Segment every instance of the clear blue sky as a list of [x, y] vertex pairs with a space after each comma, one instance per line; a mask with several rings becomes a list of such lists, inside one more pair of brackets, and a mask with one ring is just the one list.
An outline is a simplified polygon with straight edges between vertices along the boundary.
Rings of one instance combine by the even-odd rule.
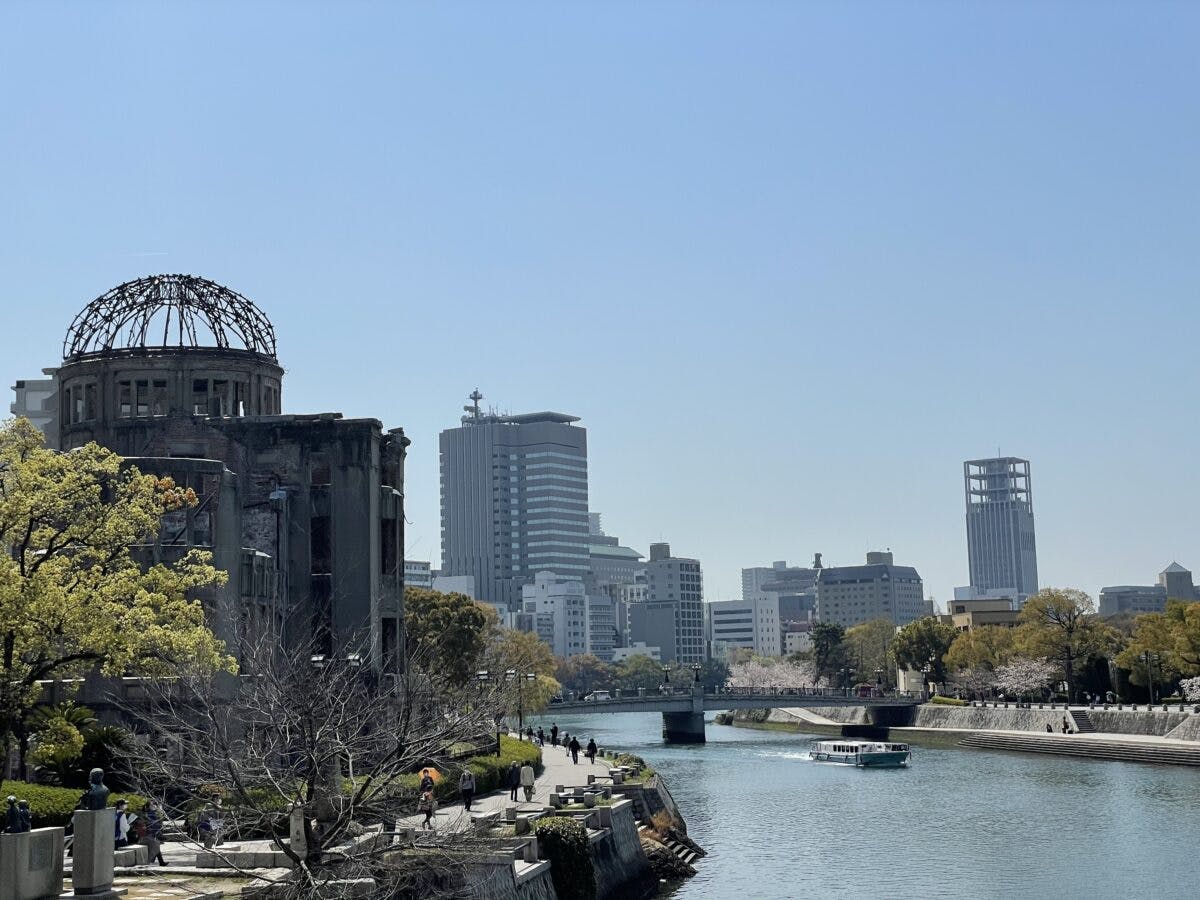
[[827, 564], [858, 562], [867, 549], [891, 547], [943, 602], [967, 577], [960, 462], [1001, 451], [1031, 459], [1042, 585], [1147, 584], [1172, 557], [1200, 570], [1200, 479], [1195, 478], [1200, 214], [1200, 5], [1180, 3], [249, 3], [6, 3], [0, 6], [0, 290], [4, 386], [56, 363], [68, 322], [87, 301], [126, 279], [161, 271], [203, 274], [252, 297], [276, 322], [285, 367], [284, 411], [338, 410], [403, 426], [413, 440], [407, 484], [410, 557], [438, 559], [437, 431], [454, 423], [472, 387], [511, 412], [553, 409], [578, 414], [589, 429], [592, 503], [610, 532], [641, 548], [660, 538], [703, 562], [708, 600], [738, 595], [740, 567], [824, 553]]

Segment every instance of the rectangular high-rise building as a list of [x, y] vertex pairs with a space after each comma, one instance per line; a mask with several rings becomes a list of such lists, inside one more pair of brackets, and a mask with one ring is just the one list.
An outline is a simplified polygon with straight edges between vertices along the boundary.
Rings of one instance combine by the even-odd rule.
[[964, 479], [970, 586], [981, 591], [1009, 590], [1015, 593], [1019, 605], [1038, 590], [1035, 537], [1031, 493], [1029, 460], [1010, 457], [989, 458], [964, 462]]
[[688, 665], [705, 662], [705, 649], [702, 571], [698, 560], [672, 557], [669, 544], [659, 543], [650, 545], [650, 558], [646, 566], [646, 602], [629, 607], [630, 635], [632, 640], [660, 646], [663, 659]]
[[520, 606], [522, 585], [531, 583], [537, 572], [550, 572], [562, 578], [583, 580], [589, 570], [589, 537], [586, 429], [575, 425], [579, 417], [553, 412], [512, 415], [481, 414], [476, 404], [458, 427], [443, 431], [440, 436], [441, 525], [442, 575], [474, 575], [477, 598], [514, 611]]

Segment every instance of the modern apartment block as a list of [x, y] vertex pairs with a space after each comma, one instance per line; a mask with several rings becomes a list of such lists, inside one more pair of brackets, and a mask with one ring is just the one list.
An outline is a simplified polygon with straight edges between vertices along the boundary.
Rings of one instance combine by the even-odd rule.
[[[704, 663], [705, 653], [702, 571], [698, 560], [672, 557], [669, 544], [659, 543], [650, 545], [650, 558], [646, 565], [646, 601], [642, 603], [629, 606], [630, 640], [661, 646], [664, 661], [675, 661], [685, 664]], [[666, 628], [666, 622], [670, 622], [670, 635]]]
[[565, 657], [584, 653], [587, 649], [588, 631], [586, 597], [583, 584], [580, 580], [562, 578], [550, 572], [537, 572], [533, 583], [522, 586], [522, 612], [533, 616], [534, 627], [540, 638], [550, 645], [555, 655]]
[[433, 587], [433, 575], [430, 561], [405, 560], [404, 567], [405, 586], [410, 587], [430, 589]]
[[749, 601], [741, 600], [713, 601], [705, 604], [711, 650], [714, 657], [725, 657], [730, 648], [746, 648], [761, 656], [779, 656], [783, 648], [778, 598], [766, 597]]
[[440, 436], [442, 575], [474, 575], [478, 599], [515, 611], [521, 602], [521, 587], [532, 582], [537, 572], [550, 572], [564, 579], [582, 580], [590, 572], [586, 429], [575, 425], [579, 417], [553, 412], [512, 415], [484, 414], [479, 409], [480, 394], [476, 391], [459, 427], [443, 431]]
[[964, 480], [970, 587], [983, 591], [1009, 590], [1016, 594], [1019, 606], [1038, 589], [1035, 533], [1032, 505], [1029, 461], [1013, 457], [988, 458], [964, 462]]
[[889, 552], [868, 552], [866, 565], [822, 568], [817, 577], [817, 618], [822, 622], [848, 627], [878, 618], [890, 619], [895, 625], [903, 625], [921, 616], [924, 604], [922, 579], [913, 567], [894, 565], [893, 554]]

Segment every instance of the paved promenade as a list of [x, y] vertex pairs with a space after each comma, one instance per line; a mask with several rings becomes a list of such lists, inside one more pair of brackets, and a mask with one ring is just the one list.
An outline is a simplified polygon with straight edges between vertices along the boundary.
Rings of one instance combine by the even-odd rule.
[[[609, 764], [599, 759], [593, 766], [584, 755], [580, 754], [578, 765], [572, 763], [570, 756], [562, 746], [553, 747], [548, 743], [542, 748], [544, 771], [535, 781], [533, 804], [529, 807], [541, 809], [549, 804], [549, 797], [556, 785], [579, 785], [586, 784], [588, 774], [607, 774]], [[469, 825], [469, 820], [460, 802], [440, 805], [434, 817], [434, 824], [437, 830], [465, 830]], [[475, 797], [472, 804], [472, 811], [501, 811], [512, 804], [508, 788], [482, 796]], [[419, 827], [424, 818], [423, 812], [402, 819], [400, 824], [407, 827]], [[518, 808], [525, 805], [523, 790], [518, 789]]]

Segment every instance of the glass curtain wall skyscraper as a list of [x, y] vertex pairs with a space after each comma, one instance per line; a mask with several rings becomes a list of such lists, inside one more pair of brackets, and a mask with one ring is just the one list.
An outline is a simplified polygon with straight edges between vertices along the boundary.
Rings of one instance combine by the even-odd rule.
[[537, 572], [550, 572], [564, 578], [583, 580], [589, 570], [589, 539], [586, 429], [575, 424], [580, 418], [552, 411], [512, 416], [480, 413], [477, 391], [460, 427], [444, 430], [440, 436], [441, 528], [442, 575], [474, 575], [477, 598], [515, 612], [521, 605], [521, 585], [532, 583]]
[[1032, 505], [1029, 460], [1011, 457], [965, 461], [964, 472], [970, 586], [979, 596], [991, 592], [1008, 592], [1014, 595], [1018, 606], [1038, 590], [1035, 532]]

